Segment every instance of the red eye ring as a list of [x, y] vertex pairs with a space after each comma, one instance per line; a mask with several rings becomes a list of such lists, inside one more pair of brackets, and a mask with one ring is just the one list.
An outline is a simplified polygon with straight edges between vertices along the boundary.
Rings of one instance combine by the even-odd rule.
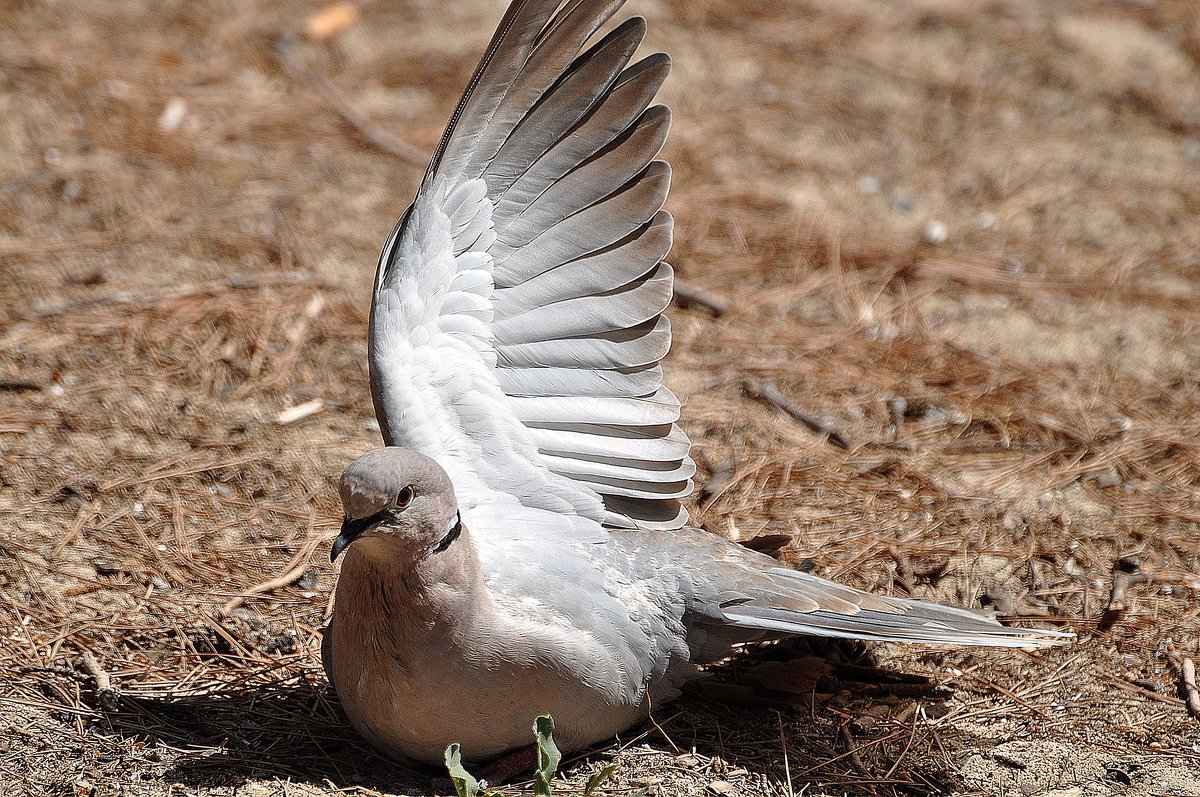
[[398, 508], [403, 509], [409, 505], [413, 499], [415, 494], [414, 489], [412, 485], [405, 486], [396, 497], [395, 504]]

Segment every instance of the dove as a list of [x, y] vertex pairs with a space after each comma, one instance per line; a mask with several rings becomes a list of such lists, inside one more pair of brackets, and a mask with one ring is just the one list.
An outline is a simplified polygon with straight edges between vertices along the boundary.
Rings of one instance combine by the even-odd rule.
[[558, 745], [569, 752], [603, 741], [642, 720], [739, 645], [800, 635], [898, 642], [1033, 648], [1068, 642], [1070, 633], [1008, 627], [966, 609], [870, 594], [799, 571], [689, 524], [684, 506], [695, 472], [688, 438], [679, 427], [680, 402], [664, 385], [661, 365], [672, 338], [665, 310], [672, 296], [672, 216], [663, 209], [672, 170], [657, 157], [667, 135], [671, 112], [653, 101], [671, 66], [662, 52], [633, 61], [647, 24], [636, 15], [600, 34], [623, 0], [517, 0], [509, 6], [436, 148], [414, 199], [387, 239], [377, 266], [369, 324], [368, 357], [373, 404], [386, 445], [356, 458], [339, 480], [344, 520], [330, 556], [342, 561], [321, 658], [348, 717], [364, 738], [390, 756], [439, 763], [449, 742], [459, 742], [465, 758], [478, 763], [526, 746], [535, 716], [553, 715]]

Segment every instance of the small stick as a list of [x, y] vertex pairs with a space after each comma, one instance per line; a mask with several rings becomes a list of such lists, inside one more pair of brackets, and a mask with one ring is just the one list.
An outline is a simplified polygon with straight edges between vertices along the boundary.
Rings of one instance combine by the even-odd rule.
[[93, 654], [89, 651], [85, 651], [81, 657], [81, 664], [86, 672], [92, 677], [96, 685], [98, 691], [103, 692], [111, 691], [111, 677], [101, 666]]
[[903, 749], [890, 768], [883, 776], [883, 780], [887, 780], [891, 778], [909, 751], [915, 738], [918, 724], [923, 708], [920, 703], [915, 703], [911, 705], [915, 708], [912, 713], [912, 723], [907, 741]]
[[783, 754], [784, 772], [787, 784], [787, 791], [788, 797], [794, 797], [794, 793], [788, 755], [787, 745], [782, 722], [782, 716], [780, 712], [776, 711], [780, 737], [781, 747]]
[[[260, 594], [291, 585], [303, 576], [310, 566], [307, 561], [309, 557], [322, 540], [309, 537], [287, 564], [282, 575], [253, 586], [227, 602], [220, 611], [221, 616], [227, 617], [247, 599]], [[311, 517], [307, 534], [311, 535], [313, 521]], [[331, 610], [333, 594], [331, 590], [329, 605]]]
[[681, 308], [697, 307], [706, 310], [714, 317], [719, 317], [727, 311], [729, 304], [727, 300], [695, 285], [676, 278], [674, 282], [674, 300]]
[[249, 598], [264, 593], [289, 586], [301, 578], [310, 569], [310, 565], [305, 561], [277, 577], [260, 583], [251, 587], [241, 594], [229, 600], [222, 608], [220, 612], [221, 616], [227, 617]]
[[653, 707], [648, 695], [646, 700], [648, 711], [647, 718], [653, 727], [672, 748], [677, 755], [684, 751], [674, 742], [655, 718], [653, 714]]
[[846, 747], [848, 759], [854, 768], [862, 775], [868, 777], [872, 777], [871, 773], [864, 763], [859, 755], [854, 739], [849, 730], [848, 723], [842, 725], [839, 731], [839, 738]]
[[1160, 694], [1149, 688], [1128, 682], [1114, 675], [1103, 674], [1099, 677], [1106, 683], [1129, 694], [1149, 699], [1169, 705], [1178, 706], [1185, 703], [1177, 697]]
[[347, 102], [334, 85], [323, 75], [304, 66], [294, 57], [292, 40], [288, 37], [281, 37], [274, 42], [273, 51], [285, 69], [293, 78], [312, 84], [334, 107], [338, 114], [372, 145], [386, 152], [416, 165], [422, 165], [429, 159], [425, 153], [395, 136], [366, 117]]
[[1190, 657], [1184, 657], [1181, 663], [1181, 689], [1189, 713], [1193, 718], [1200, 719], [1200, 688], [1197, 684], [1197, 672], [1195, 662]]
[[112, 678], [103, 668], [93, 654], [89, 651], [84, 651], [80, 659], [80, 664], [85, 671], [95, 682], [98, 701], [102, 709], [111, 711], [117, 707], [119, 700], [119, 693], [112, 685]]
[[52, 561], [67, 547], [73, 545], [76, 541], [84, 526], [92, 517], [94, 513], [86, 506], [80, 507], [70, 529], [67, 534], [63, 536], [55, 546], [47, 560]]
[[323, 401], [319, 399], [314, 399], [286, 409], [280, 412], [276, 418], [276, 422], [281, 425], [285, 425], [290, 424], [317, 413], [323, 409]]
[[0, 391], [34, 391], [43, 389], [43, 385], [35, 381], [23, 379], [0, 379]]
[[808, 413], [785, 397], [771, 381], [746, 378], [742, 383], [744, 391], [753, 398], [763, 401], [783, 411], [812, 431], [826, 436], [831, 444], [844, 450], [851, 447], [846, 438], [832, 425]]

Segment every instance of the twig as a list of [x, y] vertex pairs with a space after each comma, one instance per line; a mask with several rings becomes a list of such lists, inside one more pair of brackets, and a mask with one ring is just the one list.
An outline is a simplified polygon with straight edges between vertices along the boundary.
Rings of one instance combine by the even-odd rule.
[[80, 664], [85, 671], [95, 682], [98, 701], [102, 709], [110, 711], [116, 707], [119, 701], [119, 692], [113, 687], [111, 677], [103, 668], [93, 654], [89, 651], [84, 651], [80, 660]]
[[1043, 719], [1051, 722], [1056, 721], [1053, 717], [1037, 706], [1027, 700], [1019, 694], [983, 677], [967, 672], [962, 675], [975, 683], [1011, 700], [1028, 710], [1038, 715]]
[[872, 773], [866, 766], [859, 755], [854, 739], [848, 727], [848, 721], [839, 728], [839, 738], [847, 750], [847, 758], [855, 770], [860, 774], [868, 778], [872, 777]]
[[346, 122], [352, 126], [366, 141], [383, 151], [417, 165], [423, 165], [428, 159], [427, 154], [395, 136], [372, 121], [352, 106], [342, 96], [338, 90], [325, 76], [310, 69], [299, 62], [293, 54], [294, 40], [290, 37], [284, 36], [276, 40], [272, 48], [277, 58], [286, 71], [295, 79], [312, 84]]
[[1162, 703], [1175, 706], [1186, 705], [1185, 702], [1174, 696], [1162, 695], [1143, 686], [1128, 682], [1114, 675], [1106, 673], [1099, 673], [1099, 678], [1106, 683], [1129, 694], [1146, 698]]
[[[311, 567], [308, 558], [323, 539], [309, 537], [288, 563], [283, 574], [253, 586], [228, 601], [220, 611], [221, 617], [227, 617], [247, 599], [251, 597], [291, 585], [301, 578]], [[313, 529], [313, 521], [311, 517], [308, 532], [310, 536]]]
[[1200, 688], [1197, 684], [1197, 674], [1195, 662], [1190, 657], [1184, 657], [1181, 662], [1181, 691], [1189, 713], [1193, 718], [1200, 719]]
[[86, 672], [92, 677], [96, 685], [98, 691], [111, 691], [111, 677], [101, 666], [93, 654], [89, 651], [85, 651], [81, 657], [81, 664]]
[[808, 413], [784, 396], [772, 381], [746, 378], [742, 382], [743, 390], [751, 397], [765, 402], [783, 411], [813, 431], [826, 436], [831, 444], [844, 450], [851, 447], [846, 438], [832, 425]]
[[50, 555], [47, 561], [52, 561], [67, 547], [74, 544], [83, 528], [86, 523], [90, 520], [94, 513], [87, 505], [80, 507], [69, 531], [56, 544], [52, 550]]
[[302, 577], [310, 568], [309, 563], [302, 563], [280, 576], [260, 583], [248, 589], [244, 593], [229, 600], [222, 608], [220, 613], [224, 617], [228, 616], [248, 598], [260, 594], [291, 585]]
[[0, 379], [0, 391], [34, 391], [43, 389], [43, 385], [35, 381], [23, 379]]
[[663, 726], [658, 723], [653, 714], [653, 707], [647, 695], [647, 704], [648, 712], [647, 719], [653, 727], [670, 746], [677, 755], [684, 751], [677, 745], [674, 742], [666, 732]]
[[896, 771], [908, 753], [915, 738], [919, 718], [922, 712], [923, 708], [919, 703], [916, 703], [912, 718], [912, 723], [907, 741], [903, 749], [892, 765], [884, 775], [882, 779], [886, 780], [890, 779]]
[[727, 311], [729, 304], [727, 300], [695, 285], [675, 278], [673, 299], [682, 308], [697, 307], [706, 310], [714, 317], [719, 317]]
[[306, 305], [304, 311], [288, 330], [286, 334], [287, 345], [284, 351], [273, 363], [272, 373], [265, 386], [281, 384], [286, 380], [308, 335], [309, 330], [325, 306], [325, 300], [321, 292], [316, 292]]
[[67, 239], [45, 239], [29, 237], [0, 237], [0, 258], [15, 256], [24, 257], [36, 254], [42, 255], [51, 253], [81, 249], [110, 247], [117, 242], [116, 236], [106, 232], [84, 232]]
[[283, 425], [290, 424], [317, 413], [323, 409], [323, 401], [320, 399], [314, 399], [286, 409], [280, 412], [276, 418], [276, 423]]
[[232, 468], [258, 461], [263, 458], [263, 455], [252, 455], [235, 459], [201, 463], [193, 465], [187, 465], [167, 470], [152, 471], [148, 470], [102, 485], [101, 490], [105, 492], [119, 488], [127, 487], [139, 484], [145, 484], [166, 479], [172, 479], [227, 468]]
[[791, 774], [786, 741], [781, 713], [776, 711], [779, 730], [781, 747], [783, 755], [784, 770], [787, 786], [787, 791], [788, 797], [794, 797], [794, 793]]

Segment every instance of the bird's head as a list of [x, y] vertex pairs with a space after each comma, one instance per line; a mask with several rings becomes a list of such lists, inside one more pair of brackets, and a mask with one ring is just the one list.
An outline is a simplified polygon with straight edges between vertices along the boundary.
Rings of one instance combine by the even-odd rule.
[[386, 543], [391, 551], [400, 550], [417, 561], [448, 549], [460, 535], [462, 528], [452, 484], [447, 474], [435, 461], [414, 451], [397, 447], [386, 447], [367, 452], [350, 464], [342, 475], [338, 486], [345, 516], [339, 536], [334, 541], [330, 555], [331, 562], [347, 547], [358, 540]]

